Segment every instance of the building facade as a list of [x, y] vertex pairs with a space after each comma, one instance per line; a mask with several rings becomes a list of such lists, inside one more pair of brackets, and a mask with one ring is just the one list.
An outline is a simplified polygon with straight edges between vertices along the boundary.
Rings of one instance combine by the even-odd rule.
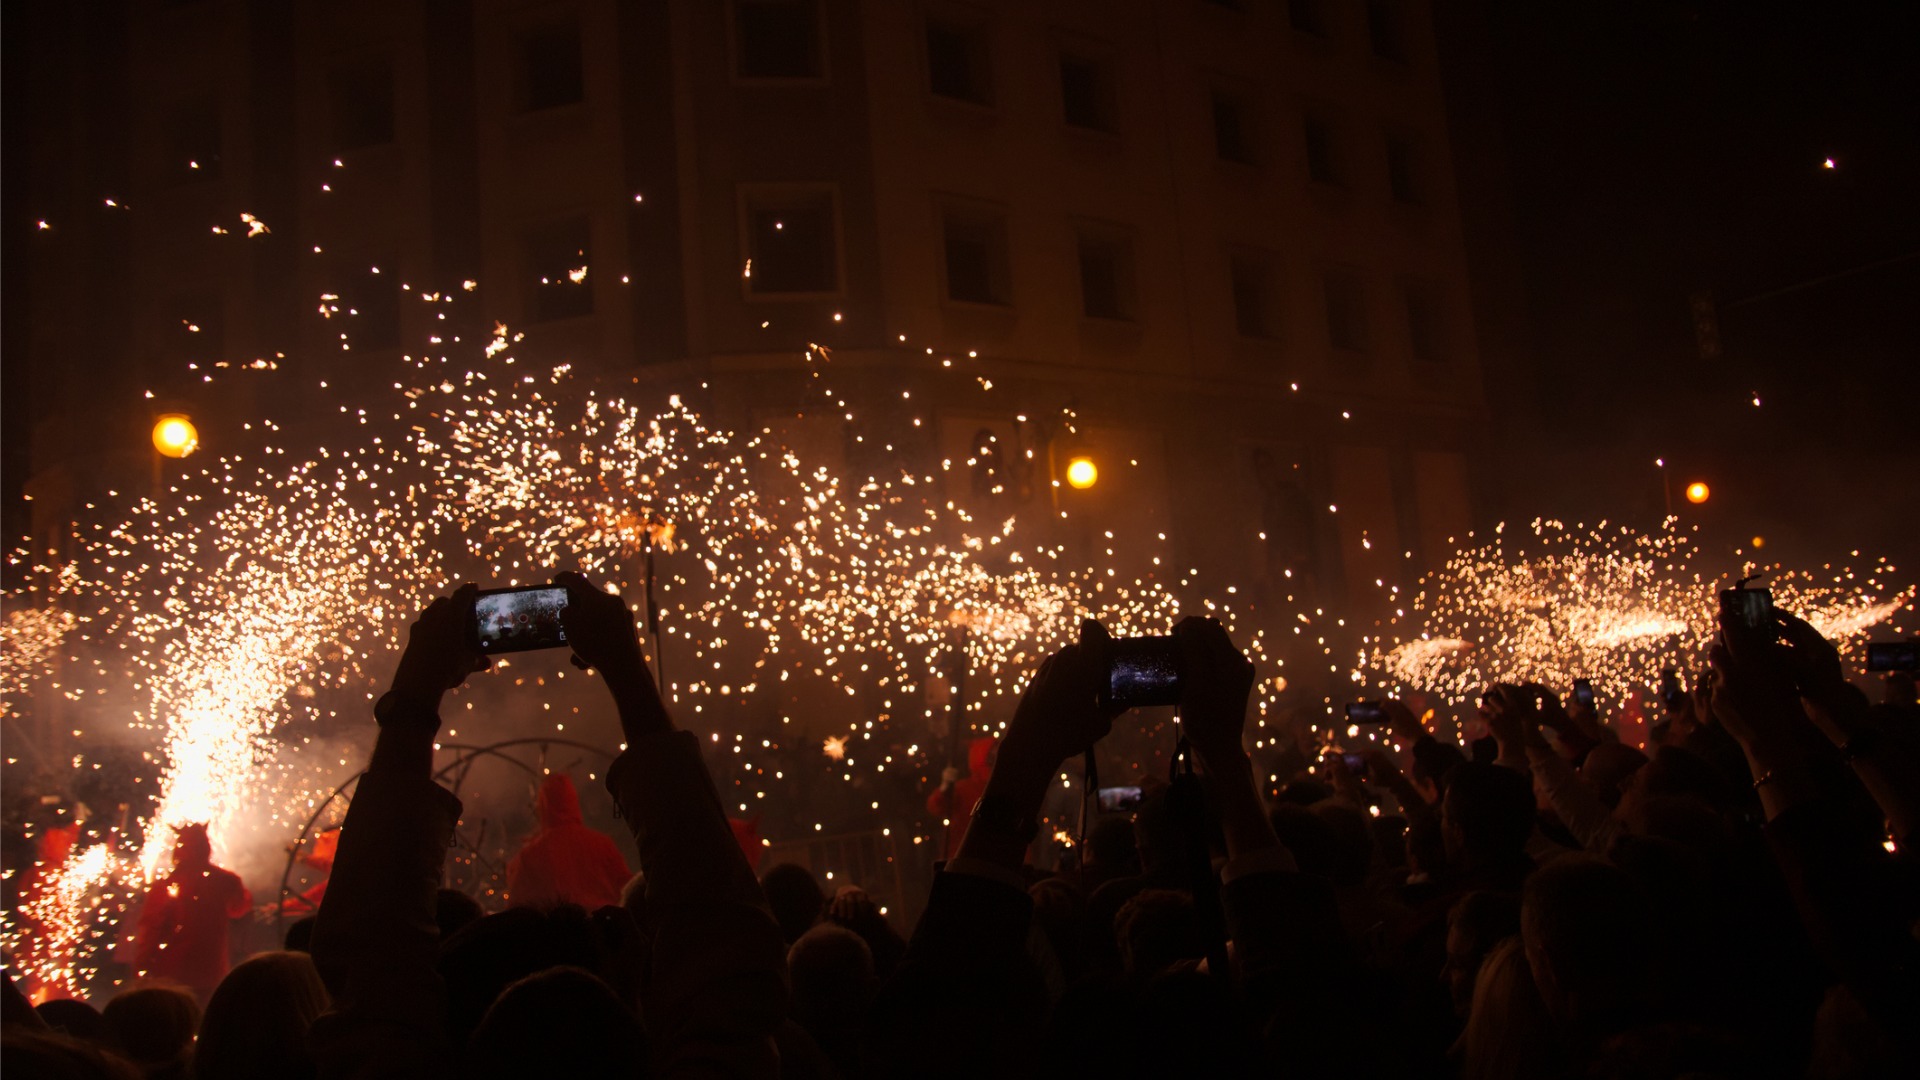
[[[8, 291], [25, 318], [9, 337], [10, 388], [32, 403], [26, 489], [35, 498], [34, 542], [56, 547], [76, 505], [151, 469], [151, 414], [187, 411], [215, 453], [257, 414], [301, 422], [302, 386], [381, 387], [402, 355], [484, 341], [496, 320], [529, 335], [529, 348], [601, 380], [696, 388], [721, 423], [786, 428], [847, 470], [950, 465], [949, 496], [991, 513], [1046, 522], [1044, 535], [1126, 569], [1170, 565], [1271, 598], [1360, 606], [1414, 575], [1474, 523], [1485, 401], [1431, 16], [1424, 0], [426, 0], [407, 3], [127, 0], [32, 6], [28, 133], [10, 147], [36, 229]], [[818, 410], [804, 355], [825, 345], [838, 389], [879, 437], [855, 443]], [[1057, 484], [1067, 451], [1096, 462], [1100, 480], [1084, 491]], [[220, 364], [271, 364], [277, 378], [207, 379]], [[471, 282], [477, 301], [450, 310], [418, 299]]]

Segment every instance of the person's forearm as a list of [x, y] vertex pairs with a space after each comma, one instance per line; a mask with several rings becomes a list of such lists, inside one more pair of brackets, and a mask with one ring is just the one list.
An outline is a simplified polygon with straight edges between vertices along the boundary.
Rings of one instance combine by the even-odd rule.
[[1906, 742], [1886, 736], [1876, 730], [1870, 717], [1865, 696], [1842, 686], [1828, 692], [1810, 695], [1805, 703], [1811, 717], [1827, 721], [1816, 725], [1841, 749], [1865, 788], [1887, 818], [1895, 838], [1904, 846], [1913, 841], [1915, 825], [1920, 824], [1920, 764]]
[[1204, 755], [1204, 778], [1218, 805], [1229, 858], [1235, 861], [1252, 854], [1285, 850], [1263, 808], [1253, 776], [1251, 760], [1242, 748], [1236, 747], [1217, 749]]
[[651, 734], [673, 730], [673, 725], [658, 688], [641, 660], [637, 656], [633, 662], [602, 672], [616, 706], [621, 726], [627, 742], [632, 744]]
[[1787, 810], [1803, 803], [1814, 801], [1820, 794], [1820, 784], [1807, 767], [1805, 749], [1778, 735], [1758, 735], [1741, 741], [1766, 819], [1772, 821]]
[[1606, 854], [1623, 830], [1613, 818], [1610, 811], [1581, 779], [1569, 762], [1541, 740], [1528, 746], [1528, 756], [1535, 786], [1546, 794], [1550, 804], [1563, 823], [1586, 850]]
[[439, 726], [438, 711], [443, 697], [443, 693], [410, 688], [396, 681], [392, 692], [398, 699], [389, 714], [381, 721], [369, 762], [369, 770], [396, 775], [430, 777], [432, 772], [432, 756]]
[[[989, 776], [983, 797], [1023, 821], [1036, 820], [1058, 764], [1048, 765], [1024, 753], [1016, 743], [1004, 743], [998, 763]], [[1028, 844], [1015, 837], [979, 826], [978, 821], [971, 821], [956, 853], [957, 858], [981, 860], [1018, 874], [1025, 865]]]

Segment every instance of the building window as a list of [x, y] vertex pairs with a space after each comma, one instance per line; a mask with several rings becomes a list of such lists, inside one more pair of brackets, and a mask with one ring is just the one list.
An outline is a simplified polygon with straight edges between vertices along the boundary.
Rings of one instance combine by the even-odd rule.
[[520, 41], [522, 103], [525, 110], [536, 111], [566, 106], [585, 101], [585, 89], [580, 30], [577, 20], [547, 25], [528, 32]]
[[840, 292], [839, 225], [834, 191], [829, 187], [746, 189], [742, 199], [747, 261], [745, 276], [748, 293], [757, 296], [804, 294], [830, 294]]
[[1217, 90], [1212, 96], [1211, 103], [1216, 152], [1221, 160], [1250, 164], [1254, 161], [1246, 106], [1243, 99]]
[[1350, 270], [1334, 269], [1324, 273], [1324, 286], [1329, 342], [1335, 349], [1357, 352], [1367, 351], [1369, 343], [1366, 294], [1364, 282], [1359, 274]]
[[328, 75], [333, 140], [336, 150], [345, 151], [393, 142], [395, 137], [395, 109], [393, 68], [389, 57], [382, 56], [335, 65]]
[[1269, 340], [1277, 337], [1277, 314], [1276, 277], [1271, 260], [1249, 253], [1231, 255], [1230, 262], [1231, 289], [1237, 333], [1244, 338]]
[[1296, 31], [1318, 37], [1326, 37], [1326, 25], [1323, 7], [1323, 0], [1288, 0], [1287, 9], [1290, 26]]
[[590, 268], [590, 228], [588, 218], [581, 216], [553, 223], [529, 233], [525, 241], [527, 312], [530, 320], [536, 322], [556, 321], [592, 315], [594, 308]]
[[1367, 0], [1367, 15], [1370, 40], [1374, 53], [1381, 58], [1400, 63], [1408, 61], [1405, 0]]
[[1060, 59], [1061, 88], [1065, 123], [1070, 126], [1095, 131], [1111, 133], [1118, 131], [1118, 116], [1116, 84], [1110, 63], [1083, 55], [1063, 54]]
[[1331, 124], [1322, 118], [1308, 117], [1304, 124], [1305, 146], [1309, 176], [1315, 182], [1333, 185], [1341, 184], [1342, 178], [1336, 152], [1336, 142]]
[[937, 96], [984, 106], [992, 105], [989, 46], [986, 26], [929, 20], [925, 29], [930, 91]]
[[175, 108], [168, 119], [165, 131], [167, 158], [162, 173], [172, 181], [184, 183], [219, 178], [222, 166], [222, 126], [218, 98], [209, 93], [186, 100]]
[[1414, 145], [1410, 139], [1404, 136], [1389, 134], [1386, 140], [1388, 176], [1392, 197], [1399, 202], [1417, 205], [1422, 202]]
[[1411, 354], [1415, 360], [1438, 364], [1447, 363], [1451, 358], [1450, 337], [1446, 307], [1441, 288], [1431, 283], [1417, 280], [1402, 281], [1402, 294], [1406, 316]]
[[734, 0], [735, 73], [741, 79], [819, 79], [825, 74], [817, 0]]
[[947, 298], [954, 302], [1007, 305], [1012, 301], [1007, 225], [1004, 213], [985, 208], [948, 207], [942, 213], [942, 227]]
[[1123, 232], [1110, 228], [1089, 226], [1078, 231], [1078, 255], [1084, 316], [1091, 318], [1130, 321], [1136, 318], [1134, 267], [1131, 239]]

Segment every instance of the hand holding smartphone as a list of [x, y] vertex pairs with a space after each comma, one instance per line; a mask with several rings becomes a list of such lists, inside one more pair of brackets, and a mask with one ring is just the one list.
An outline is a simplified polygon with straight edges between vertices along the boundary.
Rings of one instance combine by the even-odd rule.
[[1175, 639], [1171, 635], [1113, 639], [1109, 645], [1109, 672], [1102, 695], [1104, 704], [1120, 708], [1175, 705], [1182, 699], [1183, 675]]

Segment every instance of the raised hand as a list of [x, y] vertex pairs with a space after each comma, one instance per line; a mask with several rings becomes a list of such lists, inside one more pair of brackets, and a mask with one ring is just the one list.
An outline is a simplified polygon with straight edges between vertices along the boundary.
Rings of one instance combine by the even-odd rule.
[[561, 614], [561, 621], [572, 649], [576, 666], [608, 672], [630, 670], [644, 665], [633, 611], [623, 598], [594, 586], [582, 573], [566, 571], [554, 574], [553, 582], [565, 588], [568, 594], [568, 602]]
[[1388, 698], [1382, 701], [1382, 708], [1387, 718], [1390, 730], [1409, 747], [1430, 734], [1421, 721], [1406, 705], [1397, 699]]
[[461, 685], [470, 674], [487, 669], [492, 661], [479, 650], [474, 633], [476, 585], [470, 583], [460, 586], [452, 595], [433, 599], [409, 629], [408, 642], [397, 667], [391, 689], [399, 695], [434, 708], [446, 691]]
[[1125, 709], [1102, 705], [1099, 697], [1108, 675], [1107, 646], [1111, 639], [1101, 624], [1089, 619], [1082, 624], [1080, 642], [1065, 647], [1044, 660], [1028, 684], [1015, 711], [1000, 752], [996, 773], [1011, 766], [1029, 769], [1049, 778], [1065, 759], [1086, 750], [1110, 731], [1113, 720]]
[[1222, 626], [1211, 618], [1189, 616], [1176, 625], [1173, 633], [1183, 669], [1183, 693], [1180, 709], [1181, 725], [1191, 744], [1203, 757], [1218, 761], [1245, 752], [1242, 740], [1255, 666], [1236, 648]]
[[1838, 650], [1807, 622], [1787, 612], [1776, 609], [1775, 613], [1781, 625], [1782, 639], [1786, 646], [1778, 651], [1784, 660], [1793, 681], [1803, 696], [1824, 703], [1834, 702], [1847, 685]]

